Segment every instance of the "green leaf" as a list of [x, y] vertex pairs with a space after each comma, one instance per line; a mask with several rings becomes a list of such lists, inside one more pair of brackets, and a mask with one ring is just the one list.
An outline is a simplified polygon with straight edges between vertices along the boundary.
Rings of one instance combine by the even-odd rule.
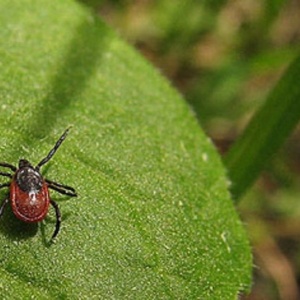
[[83, 6], [70, 0], [8, 1], [0, 0], [0, 36], [1, 78], [0, 83], [1, 105], [0, 121], [1, 135], [1, 160], [17, 164], [19, 159], [25, 157], [35, 165], [46, 155], [65, 128], [73, 126], [68, 137], [51, 161], [41, 171], [47, 178], [76, 187], [79, 197], [70, 199], [54, 192], [50, 195], [58, 202], [62, 215], [62, 227], [55, 244], [48, 243], [56, 224], [53, 209], [41, 224], [28, 224], [16, 219], [10, 209], [6, 209], [0, 221], [0, 294], [7, 299], [151, 299], [233, 299], [250, 285], [251, 257], [245, 232], [230, 200], [223, 168], [218, 155], [209, 140], [203, 133], [183, 100], [155, 70]]
[[297, 124], [300, 117], [300, 106], [299, 102], [300, 96], [300, 87], [298, 83], [298, 79], [300, 75], [300, 55], [292, 63], [271, 93], [266, 102], [254, 116], [249, 124], [241, 136], [235, 143], [226, 156], [224, 161], [228, 169], [229, 176], [232, 182], [232, 194], [238, 200], [257, 178], [272, 156], [279, 148]]

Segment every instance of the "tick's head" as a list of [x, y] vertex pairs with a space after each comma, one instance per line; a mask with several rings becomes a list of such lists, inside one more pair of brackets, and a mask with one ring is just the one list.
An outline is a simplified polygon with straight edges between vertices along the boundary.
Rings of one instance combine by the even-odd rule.
[[20, 159], [19, 162], [19, 168], [17, 171], [15, 176], [16, 182], [18, 186], [22, 191], [27, 192], [32, 192], [36, 193], [42, 188], [43, 180], [43, 179], [40, 173], [36, 170], [34, 168], [28, 161], [24, 159]]
[[26, 167], [28, 167], [33, 168], [29, 161], [24, 159], [20, 159], [19, 162], [19, 169]]

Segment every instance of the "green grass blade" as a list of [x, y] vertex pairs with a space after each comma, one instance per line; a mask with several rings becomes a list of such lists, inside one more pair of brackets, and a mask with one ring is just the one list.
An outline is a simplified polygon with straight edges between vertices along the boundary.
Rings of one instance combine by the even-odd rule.
[[299, 83], [300, 73], [300, 55], [292, 63], [273, 90], [265, 103], [261, 108], [254, 116], [241, 136], [235, 143], [225, 157], [224, 161], [228, 171], [229, 177], [232, 183], [231, 190], [233, 197], [238, 200], [243, 194], [253, 183], [263, 169], [265, 165], [284, 142], [299, 121], [300, 115], [300, 87]]

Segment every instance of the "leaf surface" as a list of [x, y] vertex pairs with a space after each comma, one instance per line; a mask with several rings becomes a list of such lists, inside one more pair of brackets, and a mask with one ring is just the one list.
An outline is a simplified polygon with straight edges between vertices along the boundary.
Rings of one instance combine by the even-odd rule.
[[55, 226], [55, 216], [52, 208], [47, 218], [40, 224], [27, 224], [17, 220], [8, 208], [2, 217], [0, 225], [0, 293], [8, 299], [32, 298], [46, 299], [233, 299], [249, 286], [252, 261], [247, 238], [229, 196], [226, 179], [220, 159], [210, 141], [203, 133], [184, 101], [155, 70], [85, 7], [74, 1], [27, 0], [21, 2], [0, 0], [0, 37], [1, 76], [0, 85], [1, 103], [0, 124], [2, 133], [0, 139], [1, 160], [16, 164], [20, 158], [26, 158], [35, 165], [46, 155], [66, 127], [73, 125], [70, 134], [53, 158], [41, 171], [46, 178], [76, 187], [79, 197], [70, 199], [54, 192], [50, 196], [59, 203], [62, 214], [62, 227], [55, 244], [48, 244]]

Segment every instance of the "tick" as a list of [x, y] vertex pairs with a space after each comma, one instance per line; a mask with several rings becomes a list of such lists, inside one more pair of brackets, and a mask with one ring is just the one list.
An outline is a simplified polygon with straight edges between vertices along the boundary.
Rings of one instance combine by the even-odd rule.
[[54, 147], [50, 151], [47, 156], [42, 159], [35, 168], [27, 159], [20, 159], [17, 167], [5, 162], [0, 162], [0, 167], [8, 168], [15, 173], [0, 172], [0, 176], [9, 177], [11, 182], [0, 184], [0, 188], [9, 187], [9, 197], [4, 199], [0, 207], [0, 217], [2, 216], [5, 206], [10, 202], [13, 212], [18, 219], [28, 223], [35, 223], [43, 220], [46, 216], [48, 212], [50, 204], [53, 206], [56, 216], [56, 226], [51, 239], [54, 239], [57, 235], [60, 229], [61, 219], [61, 214], [57, 203], [50, 198], [49, 189], [55, 190], [56, 192], [73, 197], [77, 196], [75, 189], [69, 186], [52, 181], [43, 177], [40, 172], [40, 168], [48, 162], [53, 156], [67, 136], [69, 129], [68, 127], [57, 141]]

